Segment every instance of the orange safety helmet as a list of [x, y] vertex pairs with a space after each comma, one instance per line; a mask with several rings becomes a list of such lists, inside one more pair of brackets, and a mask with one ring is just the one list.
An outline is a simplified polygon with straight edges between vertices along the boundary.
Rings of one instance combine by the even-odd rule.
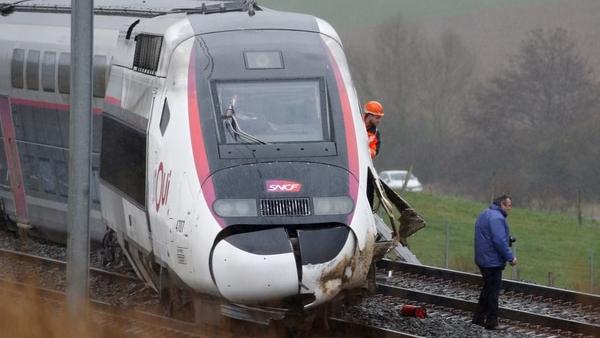
[[384, 116], [384, 112], [382, 104], [377, 101], [369, 101], [364, 105], [364, 109], [366, 113], [371, 114], [377, 116]]

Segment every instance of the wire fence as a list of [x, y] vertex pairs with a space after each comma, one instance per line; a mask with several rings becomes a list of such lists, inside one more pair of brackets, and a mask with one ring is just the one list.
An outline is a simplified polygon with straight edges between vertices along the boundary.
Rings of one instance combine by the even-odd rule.
[[[520, 250], [515, 242], [511, 248], [515, 257], [518, 257], [519, 264], [515, 266], [507, 266], [504, 276], [511, 279], [521, 281], [547, 285], [552, 287], [569, 288], [584, 292], [596, 293], [600, 292], [599, 278], [600, 260], [598, 248], [591, 248], [587, 249], [587, 255], [578, 257], [576, 262], [566, 260], [561, 262], [562, 266], [559, 272], [555, 271], [549, 265], [544, 272], [544, 266], [526, 266], [531, 254], [524, 250]], [[466, 262], [464, 243], [457, 243], [456, 238], [453, 238], [452, 224], [445, 220], [443, 227], [443, 239], [439, 246], [444, 248], [442, 259], [435, 262], [423, 262], [426, 264], [438, 265], [449, 269], [468, 270], [471, 263], [474, 271], [476, 271], [474, 263]]]

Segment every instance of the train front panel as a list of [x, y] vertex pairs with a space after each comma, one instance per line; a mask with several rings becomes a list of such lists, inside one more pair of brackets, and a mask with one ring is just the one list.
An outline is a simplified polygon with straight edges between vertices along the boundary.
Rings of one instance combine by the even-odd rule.
[[[365, 146], [366, 140], [357, 100], [343, 52], [336, 34], [327, 24], [310, 16], [265, 12], [259, 12], [249, 22], [261, 22], [259, 26], [240, 30], [214, 29], [216, 23], [189, 17], [195, 36], [177, 45], [171, 56], [163, 93], [149, 125], [148, 176], [149, 211], [155, 255], [164, 262], [188, 285], [197, 291], [219, 295], [236, 303], [265, 303], [285, 299], [296, 299], [306, 306], [318, 305], [336, 296], [341, 290], [358, 286], [364, 282], [370, 265], [375, 232], [365, 189], [367, 168], [371, 163]], [[250, 20], [232, 14], [230, 20]]]

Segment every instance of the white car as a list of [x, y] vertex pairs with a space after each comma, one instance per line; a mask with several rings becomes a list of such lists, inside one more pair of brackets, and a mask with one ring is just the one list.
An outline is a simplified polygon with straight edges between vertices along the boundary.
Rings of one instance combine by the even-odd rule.
[[[379, 172], [379, 177], [389, 186], [394, 189], [401, 189], [403, 186], [407, 176], [408, 172], [405, 170], [387, 170]], [[423, 190], [422, 184], [420, 182], [417, 177], [411, 174], [406, 185], [406, 191], [419, 192]]]

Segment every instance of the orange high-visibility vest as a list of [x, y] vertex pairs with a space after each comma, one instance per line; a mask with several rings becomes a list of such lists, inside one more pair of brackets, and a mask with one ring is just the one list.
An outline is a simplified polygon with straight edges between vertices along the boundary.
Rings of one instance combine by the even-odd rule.
[[372, 160], [378, 154], [380, 147], [381, 142], [380, 138], [380, 134], [377, 128], [375, 127], [367, 129], [369, 145], [369, 149]]

